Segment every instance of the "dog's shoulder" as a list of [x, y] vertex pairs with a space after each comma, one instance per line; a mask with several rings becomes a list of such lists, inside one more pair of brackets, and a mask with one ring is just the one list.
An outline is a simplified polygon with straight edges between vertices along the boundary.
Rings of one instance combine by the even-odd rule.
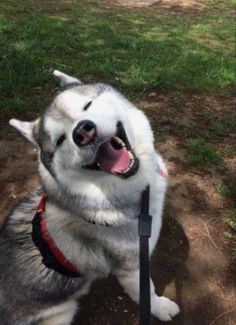
[[39, 186], [34, 190], [21, 199], [13, 206], [4, 219], [3, 223], [2, 223], [0, 231], [2, 232], [10, 226], [11, 228], [12, 224], [14, 224], [18, 223], [20, 221], [24, 223], [23, 221], [28, 219], [27, 216], [31, 215], [32, 212], [32, 217], [33, 219], [37, 206], [37, 205], [43, 192], [42, 187]]

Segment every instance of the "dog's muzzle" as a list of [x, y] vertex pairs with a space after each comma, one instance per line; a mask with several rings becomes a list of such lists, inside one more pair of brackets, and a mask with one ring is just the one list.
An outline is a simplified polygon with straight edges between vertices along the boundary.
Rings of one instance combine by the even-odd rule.
[[[84, 165], [83, 168], [93, 170], [106, 172], [124, 178], [128, 178], [136, 174], [139, 168], [139, 161], [135, 154], [133, 149], [132, 149], [124, 128], [122, 123], [118, 121], [117, 124], [117, 128], [116, 132], [113, 137], [100, 144], [97, 149], [96, 154], [92, 163], [88, 165]], [[93, 122], [88, 120], [80, 121], [73, 132], [73, 139], [76, 144], [80, 147], [84, 147], [90, 144], [94, 141], [98, 134], [97, 133], [96, 126]]]

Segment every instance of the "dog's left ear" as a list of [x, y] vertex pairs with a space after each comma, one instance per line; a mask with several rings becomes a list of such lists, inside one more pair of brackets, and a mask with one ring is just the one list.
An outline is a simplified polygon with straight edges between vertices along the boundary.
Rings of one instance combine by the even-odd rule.
[[15, 128], [24, 136], [35, 145], [37, 144], [35, 137], [36, 131], [39, 121], [39, 119], [35, 120], [36, 121], [28, 122], [22, 121], [15, 119], [11, 119], [9, 122], [9, 124]]
[[70, 76], [58, 70], [54, 70], [53, 72], [53, 76], [60, 81], [60, 86], [62, 87], [66, 87], [72, 84], [82, 84], [82, 82], [78, 79], [72, 76]]

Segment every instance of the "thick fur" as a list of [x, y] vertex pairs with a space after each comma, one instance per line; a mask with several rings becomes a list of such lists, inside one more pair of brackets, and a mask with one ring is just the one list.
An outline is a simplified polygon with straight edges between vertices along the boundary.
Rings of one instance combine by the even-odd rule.
[[[141, 191], [150, 183], [150, 213], [153, 217], [152, 234], [150, 241], [150, 254], [152, 253], [158, 238], [161, 226], [161, 218], [166, 186], [166, 170], [161, 156], [155, 152], [151, 128], [145, 115], [110, 86], [103, 84], [84, 85], [77, 79], [55, 70], [54, 74], [65, 88], [53, 101], [40, 118], [32, 122], [24, 122], [13, 119], [9, 122], [37, 146], [39, 158], [39, 168], [42, 186], [32, 193], [16, 207], [8, 217], [0, 233], [0, 323], [6, 325], [49, 324], [71, 324], [76, 311], [76, 300], [88, 292], [90, 285], [94, 279], [107, 276], [110, 272], [115, 274], [129, 296], [138, 304], [139, 298], [139, 246], [137, 217], [140, 210]], [[122, 122], [130, 143], [140, 162], [138, 173], [126, 179], [105, 172], [85, 169], [82, 167], [93, 162], [98, 146], [115, 135], [118, 121]], [[31, 222], [43, 190], [47, 194], [46, 215], [49, 233], [65, 256], [84, 273], [81, 278], [68, 278], [46, 267], [42, 262], [42, 258], [31, 237], [32, 227]], [[178, 306], [167, 298], [156, 296], [151, 279], [151, 309], [153, 315], [164, 321], [171, 320], [179, 311]], [[90, 145], [80, 148], [73, 142], [72, 131], [81, 119], [93, 121], [97, 129], [96, 140]], [[57, 141], [63, 133], [66, 137], [62, 144], [56, 145]], [[90, 107], [85, 112], [82, 108], [91, 101]], [[162, 173], [157, 172], [161, 169]]]

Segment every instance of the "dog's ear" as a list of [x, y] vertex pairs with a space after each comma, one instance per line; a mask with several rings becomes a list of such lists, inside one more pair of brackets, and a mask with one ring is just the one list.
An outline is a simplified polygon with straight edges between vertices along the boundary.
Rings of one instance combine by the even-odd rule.
[[38, 127], [37, 127], [39, 123], [39, 119], [35, 120], [36, 121], [28, 122], [22, 121], [15, 119], [11, 119], [9, 122], [9, 124], [15, 128], [24, 136], [30, 141], [34, 144], [37, 145], [36, 138], [36, 132]]
[[59, 71], [60, 70], [54, 70], [53, 73], [54, 77], [60, 81], [60, 85], [61, 87], [65, 87], [71, 84], [82, 84], [82, 82], [78, 79], [74, 77], [68, 75]]

